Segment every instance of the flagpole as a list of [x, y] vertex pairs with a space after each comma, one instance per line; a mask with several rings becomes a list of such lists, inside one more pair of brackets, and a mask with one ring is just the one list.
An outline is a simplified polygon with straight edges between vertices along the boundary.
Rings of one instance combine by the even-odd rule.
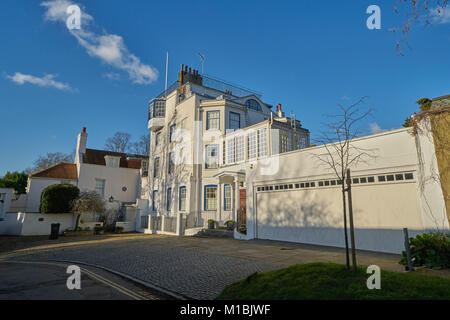
[[168, 74], [168, 61], [169, 57], [168, 52], [167, 50], [166, 57], [166, 68], [165, 83], [165, 98], [167, 98], [167, 90]]

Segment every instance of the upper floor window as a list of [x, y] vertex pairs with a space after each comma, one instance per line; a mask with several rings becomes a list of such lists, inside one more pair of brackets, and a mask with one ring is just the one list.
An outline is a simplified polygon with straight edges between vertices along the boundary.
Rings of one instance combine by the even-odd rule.
[[95, 179], [96, 184], [95, 186], [95, 190], [99, 195], [103, 197], [104, 196], [105, 188], [105, 180], [101, 179]]
[[217, 168], [219, 163], [219, 145], [217, 144], [209, 144], [211, 145], [206, 145], [205, 150], [205, 166], [207, 169], [210, 168]]
[[228, 140], [227, 141], [227, 164], [231, 164], [235, 162], [235, 140], [236, 139], [232, 138]]
[[255, 131], [253, 131], [248, 134], [248, 157], [249, 159], [253, 159], [256, 158], [257, 154], [257, 147], [256, 142], [257, 140]]
[[253, 99], [250, 99], [246, 101], [246, 107], [249, 109], [256, 110], [254, 111], [262, 112], [262, 109], [260, 105], [257, 101]]
[[152, 211], [155, 212], [157, 208], [156, 207], [158, 192], [158, 190], [154, 190], [153, 192], [152, 199]]
[[154, 159], [153, 176], [154, 177], [158, 177], [159, 175], [159, 169], [160, 161], [159, 157], [158, 157]]
[[119, 167], [120, 159], [120, 157], [116, 157], [107, 155], [106, 157], [105, 155], [105, 161], [107, 166], [110, 167]]
[[173, 124], [170, 126], [169, 133], [169, 142], [173, 142], [175, 138], [174, 133], [175, 133], [176, 125], [177, 124]]
[[206, 116], [207, 119], [205, 120], [207, 121], [206, 126], [206, 130], [215, 129], [219, 129], [220, 127], [219, 123], [220, 115], [220, 111], [207, 111]]
[[263, 128], [258, 130], [258, 157], [263, 157], [267, 155], [267, 149], [268, 151], [267, 142], [267, 128]]
[[288, 136], [284, 134], [280, 134], [281, 144], [281, 153], [283, 153], [289, 151], [288, 148]]
[[244, 141], [244, 136], [242, 135], [237, 137], [236, 138], [236, 162], [244, 161], [244, 152], [245, 148]]
[[236, 130], [238, 130], [240, 127], [240, 115], [239, 113], [231, 112], [229, 114], [229, 129]]
[[163, 100], [153, 100], [149, 105], [149, 120], [153, 118], [158, 118], [165, 117], [165, 101]]
[[143, 172], [147, 172], [148, 170], [148, 161], [146, 160], [142, 160], [141, 163], [141, 167]]
[[173, 173], [175, 165], [175, 161], [174, 156], [175, 156], [174, 152], [170, 152], [169, 154], [169, 158], [168, 171], [169, 174]]

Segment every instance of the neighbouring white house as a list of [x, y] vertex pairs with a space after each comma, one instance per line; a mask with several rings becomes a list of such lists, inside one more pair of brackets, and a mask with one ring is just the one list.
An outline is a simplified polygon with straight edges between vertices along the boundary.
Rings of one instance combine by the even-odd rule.
[[[152, 134], [150, 150], [149, 174], [142, 177], [142, 192], [137, 204], [137, 230], [151, 233], [194, 234], [212, 219], [222, 225], [228, 220], [234, 220], [246, 227], [234, 232], [234, 237], [240, 239], [266, 239], [342, 247], [344, 242], [341, 183], [330, 168], [322, 166], [315, 156], [326, 153], [327, 146], [309, 147], [309, 130], [303, 129], [294, 114], [289, 118], [285, 116], [279, 104], [275, 111], [261, 100], [261, 95], [202, 75], [182, 66], [178, 80], [164, 92], [150, 101], [148, 126]], [[431, 129], [415, 131], [412, 127], [359, 138], [351, 141], [353, 145], [372, 151], [372, 157], [351, 167], [356, 244], [357, 249], [396, 253], [400, 253], [404, 247], [403, 228], [408, 228], [411, 236], [428, 231], [449, 230], [450, 217], [446, 205], [450, 201], [448, 169], [448, 158], [440, 156]], [[433, 99], [433, 104], [440, 108], [450, 108], [448, 96]], [[419, 125], [427, 127], [431, 119], [423, 119]], [[443, 132], [450, 132], [446, 121]]]
[[[62, 224], [62, 229], [72, 227], [75, 221], [72, 215], [57, 215], [39, 214], [42, 191], [50, 185], [59, 184], [72, 184], [76, 186], [82, 191], [95, 191], [103, 197], [108, 208], [122, 212], [126, 221], [131, 220], [134, 226], [135, 214], [135, 203], [140, 194], [141, 175], [145, 175], [141, 170], [146, 170], [148, 157], [141, 155], [136, 155], [86, 148], [87, 136], [86, 128], [82, 128], [82, 130], [78, 135], [76, 153], [74, 163], [60, 163], [48, 168], [29, 175], [26, 193], [11, 201], [11, 208], [3, 209], [12, 212], [7, 215], [7, 221], [0, 225], [0, 233], [29, 235], [42, 234], [49, 234], [49, 222], [58, 222]], [[0, 189], [1, 196], [11, 200], [11, 193], [5, 193]], [[8, 223], [12, 225], [6, 227]]]
[[110, 206], [135, 203], [140, 191], [140, 179], [141, 163], [147, 161], [147, 157], [140, 155], [130, 155], [123, 153], [86, 148], [88, 134], [85, 127], [78, 135], [76, 153], [74, 163], [59, 163], [46, 169], [30, 174], [27, 187], [25, 212], [39, 212], [41, 196], [42, 191], [47, 187], [54, 184], [72, 184], [78, 187], [82, 191], [89, 190], [98, 192]]

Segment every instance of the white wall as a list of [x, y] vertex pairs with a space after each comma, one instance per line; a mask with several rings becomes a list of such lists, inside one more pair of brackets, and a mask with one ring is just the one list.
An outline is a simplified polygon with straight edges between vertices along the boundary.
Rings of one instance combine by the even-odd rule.
[[41, 194], [44, 189], [51, 185], [65, 183], [69, 183], [74, 185], [78, 184], [76, 180], [66, 180], [50, 178], [31, 177], [29, 181], [28, 191], [27, 196], [27, 201], [26, 212], [33, 212], [38, 213], [40, 208]]
[[[318, 181], [336, 178], [330, 170], [320, 164], [314, 155], [325, 153], [324, 146], [289, 152], [273, 157], [272, 161], [278, 164], [278, 168], [269, 175], [261, 174], [261, 163], [256, 163], [253, 169], [247, 168], [247, 238], [262, 238], [342, 247], [344, 243], [342, 207], [342, 195], [340, 186], [318, 187]], [[353, 140], [354, 145], [371, 151], [374, 157], [353, 167], [352, 177], [367, 176], [375, 176], [375, 183], [352, 185], [356, 248], [384, 252], [400, 253], [403, 249], [403, 227], [410, 229], [410, 236], [431, 229], [437, 230], [438, 225], [433, 225], [424, 210], [418, 186], [422, 178], [417, 153], [415, 138], [407, 128]], [[257, 187], [283, 183], [287, 184], [313, 180], [317, 185], [313, 188], [258, 192]], [[414, 176], [413, 180], [386, 182], [377, 182], [377, 176], [401, 172], [411, 172]], [[446, 220], [444, 199], [432, 195], [433, 206], [438, 220]], [[449, 229], [448, 222], [439, 228]]]
[[14, 190], [15, 189], [9, 188], [0, 188], [1, 199], [2, 201], [0, 204], [0, 219], [2, 219], [6, 213], [10, 211], [10, 208], [12, 197]]
[[[122, 202], [135, 202], [139, 196], [137, 193], [139, 190], [138, 186], [139, 180], [139, 169], [124, 168], [116, 167], [109, 167], [100, 165], [88, 164], [82, 163], [80, 166], [78, 181], [78, 186], [80, 191], [87, 190], [95, 190], [96, 183], [96, 179], [105, 179], [105, 187], [104, 198], [107, 202], [112, 195], [114, 200]], [[127, 191], [122, 191], [123, 186], [127, 188]]]
[[34, 235], [50, 235], [51, 227], [51, 223], [60, 223], [60, 233], [64, 232], [68, 228], [74, 228], [76, 220], [76, 216], [72, 214], [51, 214], [29, 213], [22, 213], [8, 213], [6, 216], [4, 221], [0, 221], [0, 234], [29, 236]]

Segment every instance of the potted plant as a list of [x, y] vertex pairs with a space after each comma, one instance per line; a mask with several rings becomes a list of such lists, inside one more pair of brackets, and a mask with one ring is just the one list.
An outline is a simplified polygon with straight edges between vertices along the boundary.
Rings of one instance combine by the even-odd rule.
[[234, 230], [236, 222], [235, 224], [235, 221], [231, 220], [229, 220], [225, 222], [225, 224], [227, 228], [228, 231], [230, 231]]
[[208, 222], [208, 229], [214, 229], [215, 227], [215, 220], [211, 219], [209, 219]]
[[104, 234], [104, 230], [103, 227], [99, 226], [95, 226], [94, 228], [94, 232], [97, 236], [98, 235]]
[[116, 229], [116, 233], [122, 233], [124, 229], [122, 226], [117, 226]]

